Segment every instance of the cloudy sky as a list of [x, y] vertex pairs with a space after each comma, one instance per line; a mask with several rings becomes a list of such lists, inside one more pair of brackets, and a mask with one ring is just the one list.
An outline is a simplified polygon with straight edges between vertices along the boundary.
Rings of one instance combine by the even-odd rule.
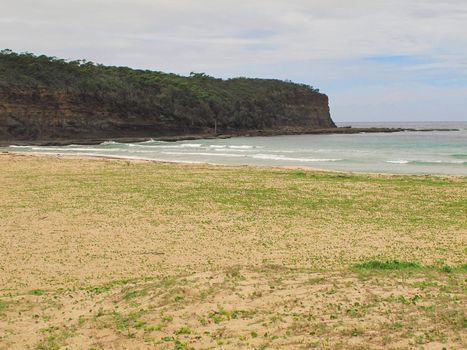
[[395, 121], [454, 120], [467, 121], [467, 0], [196, 0], [0, 0], [0, 47], [71, 59], [84, 58], [100, 63], [173, 72], [186, 75], [194, 71], [224, 78], [242, 76], [288, 79], [313, 85], [330, 96], [332, 116], [337, 121]]

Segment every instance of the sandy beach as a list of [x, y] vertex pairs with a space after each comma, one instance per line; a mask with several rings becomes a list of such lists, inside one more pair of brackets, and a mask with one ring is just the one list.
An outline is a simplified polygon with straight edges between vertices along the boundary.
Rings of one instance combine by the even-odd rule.
[[407, 176], [326, 172], [303, 168], [279, 168], [169, 163], [68, 156], [4, 154], [0, 158], [0, 349], [207, 349], [214, 348], [237, 349], [295, 348], [364, 349], [461, 348], [465, 346], [465, 294], [467, 226], [466, 214], [467, 181], [465, 177]]

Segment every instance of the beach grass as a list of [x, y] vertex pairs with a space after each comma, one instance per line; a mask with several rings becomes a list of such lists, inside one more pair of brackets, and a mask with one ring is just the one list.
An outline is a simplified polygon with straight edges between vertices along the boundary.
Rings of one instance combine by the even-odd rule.
[[301, 349], [373, 349], [464, 348], [466, 323], [467, 179], [463, 177], [414, 176], [355, 174], [298, 169], [157, 163], [153, 162], [7, 154], [0, 155], [0, 349], [109, 349], [214, 349]]

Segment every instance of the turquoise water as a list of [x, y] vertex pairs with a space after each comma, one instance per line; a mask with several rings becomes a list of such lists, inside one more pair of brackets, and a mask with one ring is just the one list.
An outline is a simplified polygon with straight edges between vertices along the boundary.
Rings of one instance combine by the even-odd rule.
[[458, 128], [458, 131], [411, 132], [343, 135], [306, 135], [263, 137], [242, 137], [227, 139], [201, 140], [172, 142], [150, 141], [138, 143], [126, 143], [106, 142], [99, 145], [39, 146], [12, 146], [2, 149], [17, 152], [39, 152], [144, 159], [180, 162], [240, 165], [287, 166], [305, 166], [322, 169], [364, 172], [467, 175], [467, 122], [451, 123], [343, 123], [357, 127], [380, 126], [415, 128]]

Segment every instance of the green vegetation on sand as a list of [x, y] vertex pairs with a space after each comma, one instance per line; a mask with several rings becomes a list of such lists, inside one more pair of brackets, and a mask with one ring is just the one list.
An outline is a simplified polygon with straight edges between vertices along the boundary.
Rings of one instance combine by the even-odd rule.
[[292, 349], [309, 348], [332, 349], [458, 349], [465, 348], [466, 273], [467, 189], [465, 177], [355, 175], [307, 170], [172, 164], [133, 161], [2, 154], [0, 162], [0, 349], [57, 349], [61, 348], [100, 349], [156, 348], [165, 349]]

